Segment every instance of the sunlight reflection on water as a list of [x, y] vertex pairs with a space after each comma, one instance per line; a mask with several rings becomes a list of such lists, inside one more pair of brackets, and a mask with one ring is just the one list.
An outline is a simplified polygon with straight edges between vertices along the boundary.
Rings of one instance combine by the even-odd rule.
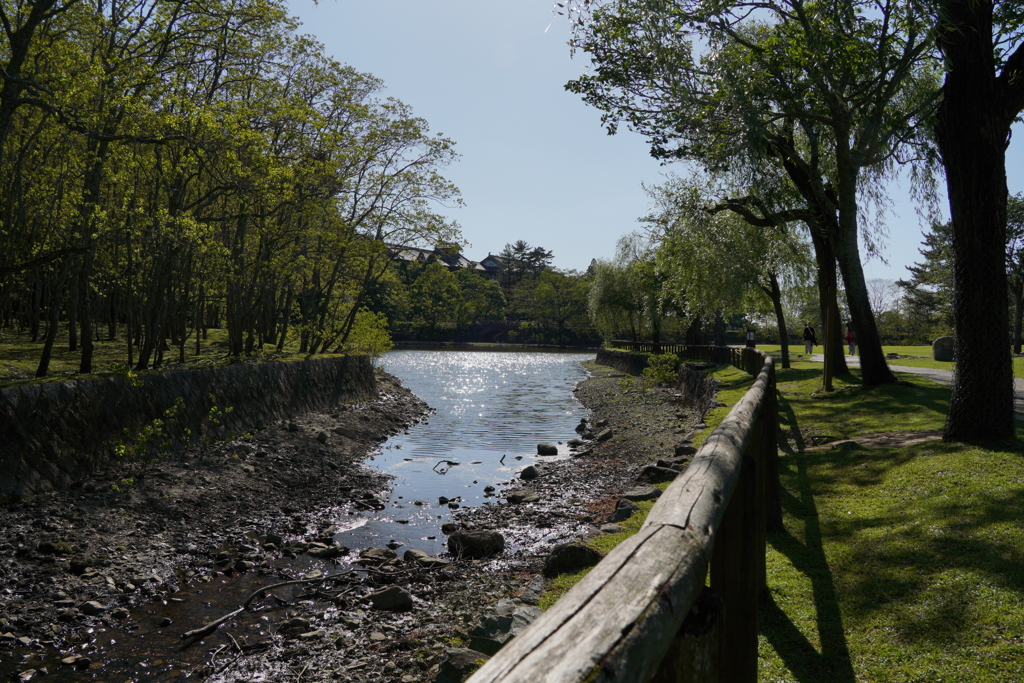
[[[592, 352], [398, 350], [385, 355], [382, 366], [400, 378], [404, 385], [437, 411], [423, 422], [388, 440], [368, 464], [395, 476], [388, 508], [376, 513], [364, 513], [368, 524], [338, 535], [338, 541], [351, 547], [364, 547], [392, 539], [432, 554], [441, 551], [444, 541], [438, 530], [451, 511], [438, 505], [438, 496], [461, 497], [461, 506], [477, 506], [497, 499], [484, 497], [484, 486], [504, 484], [535, 459], [537, 442], [563, 442], [558, 452], [564, 457], [569, 449], [563, 443], [576, 436], [574, 428], [588, 411], [573, 398], [572, 390], [587, 374], [579, 362], [594, 357]], [[394, 523], [395, 519], [409, 520], [407, 524]], [[415, 500], [428, 505], [414, 505]]]

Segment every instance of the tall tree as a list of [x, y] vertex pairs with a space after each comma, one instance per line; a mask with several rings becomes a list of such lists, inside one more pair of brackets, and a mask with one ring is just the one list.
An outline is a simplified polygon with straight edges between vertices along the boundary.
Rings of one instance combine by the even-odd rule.
[[947, 193], [952, 221], [953, 293], [957, 364], [944, 436], [946, 440], [989, 438], [1013, 439], [1014, 430], [1012, 362], [1005, 337], [1008, 326], [1008, 300], [1004, 266], [1006, 238], [1007, 196], [1005, 157], [1011, 126], [1024, 108], [1024, 44], [1021, 29], [1024, 12], [1019, 2], [983, 0], [938, 0], [937, 40], [946, 72], [935, 124], [936, 137], [946, 172]]
[[895, 381], [886, 364], [870, 307], [859, 254], [859, 189], [881, 180], [918, 134], [920, 120], [930, 112], [936, 84], [926, 60], [931, 44], [921, 9], [916, 3], [874, 3], [856, 0], [813, 4], [798, 0], [693, 2], [687, 0], [585, 2], [584, 16], [578, 23], [576, 47], [588, 53], [596, 68], [567, 86], [606, 112], [604, 120], [611, 130], [621, 121], [649, 137], [655, 157], [695, 159], [714, 169], [759, 156], [779, 162], [826, 232], [842, 273], [852, 317], [861, 340], [862, 380], [868, 385]]

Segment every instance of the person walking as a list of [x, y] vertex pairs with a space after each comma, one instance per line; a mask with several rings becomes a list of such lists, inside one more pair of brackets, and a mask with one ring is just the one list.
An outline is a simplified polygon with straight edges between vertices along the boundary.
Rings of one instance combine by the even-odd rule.
[[850, 356], [856, 355], [856, 338], [855, 333], [850, 322], [848, 321], [846, 331], [846, 340], [848, 345], [849, 351]]
[[802, 338], [805, 344], [805, 353], [809, 355], [813, 353], [813, 348], [817, 343], [815, 331], [810, 322], [807, 322], [803, 331]]

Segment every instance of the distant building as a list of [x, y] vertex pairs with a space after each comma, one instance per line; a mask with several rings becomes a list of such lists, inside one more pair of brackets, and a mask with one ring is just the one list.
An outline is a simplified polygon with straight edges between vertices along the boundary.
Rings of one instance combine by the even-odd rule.
[[[445, 266], [451, 271], [462, 269], [471, 270], [485, 277], [491, 277], [490, 270], [479, 262], [469, 260], [459, 253], [457, 246], [446, 246], [430, 249], [415, 247], [392, 245], [388, 245], [389, 254], [392, 260], [400, 262], [427, 264], [437, 262]], [[496, 277], [497, 269], [495, 269], [493, 277]]]
[[490, 279], [497, 279], [499, 273], [504, 267], [504, 263], [501, 257], [489, 253], [487, 257], [480, 261], [480, 265], [484, 268], [486, 276]]

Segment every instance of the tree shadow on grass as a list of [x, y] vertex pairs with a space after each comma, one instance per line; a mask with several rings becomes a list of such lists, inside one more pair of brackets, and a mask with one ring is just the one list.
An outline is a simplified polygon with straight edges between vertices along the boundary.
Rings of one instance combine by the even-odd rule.
[[[764, 592], [760, 606], [760, 632], [768, 640], [795, 678], [803, 683], [814, 683], [825, 680], [835, 683], [852, 683], [856, 680], [845, 635], [835, 584], [825, 556], [817, 510], [803, 456], [796, 455], [796, 471], [794, 476], [798, 489], [798, 497], [783, 489], [783, 504], [791, 518], [802, 520], [804, 524], [804, 542], [785, 532], [768, 535], [767, 540], [776, 551], [786, 556], [795, 568], [809, 578], [811, 582], [820, 652], [778, 604], [768, 590]], [[794, 419], [790, 424], [797, 425]]]
[[[782, 488], [782, 505], [792, 519], [802, 520], [804, 524], [804, 542], [786, 532], [769, 533], [767, 540], [775, 550], [783, 555], [811, 581], [820, 652], [776, 602], [769, 590], [763, 592], [760, 607], [760, 630], [795, 678], [803, 683], [826, 681], [837, 683], [852, 683], [856, 680], [843, 626], [835, 582], [828, 567], [821, 539], [821, 530], [804, 456], [793, 452], [787, 442], [781, 447], [793, 457], [783, 459], [782, 467], [797, 484], [798, 494], [794, 496], [787, 488]], [[805, 445], [799, 424], [789, 402], [781, 398], [779, 405], [782, 421], [791, 426], [791, 434], [800, 452]]]

